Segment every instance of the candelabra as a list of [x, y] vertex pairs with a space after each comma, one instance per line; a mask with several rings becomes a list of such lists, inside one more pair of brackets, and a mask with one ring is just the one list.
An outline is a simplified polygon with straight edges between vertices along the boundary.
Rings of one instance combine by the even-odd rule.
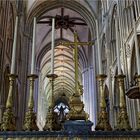
[[118, 116], [116, 129], [119, 130], [131, 130], [131, 127], [130, 126], [128, 117], [127, 112], [126, 105], [125, 94], [124, 81], [125, 75], [121, 74], [116, 76], [118, 83], [119, 93], [119, 97], [120, 101], [119, 106], [120, 107], [119, 114]]
[[49, 131], [55, 130], [55, 125], [56, 127], [55, 121], [55, 117], [53, 109], [54, 105], [54, 99], [53, 101], [54, 95], [54, 81], [58, 76], [55, 74], [50, 74], [46, 76], [49, 78], [51, 85], [51, 94], [49, 102], [50, 100], [49, 105], [49, 107], [46, 119], [46, 122], [44, 127], [43, 130], [51, 130]]
[[100, 109], [99, 116], [97, 124], [95, 128], [95, 130], [103, 130], [103, 131], [105, 130], [110, 131], [112, 130], [111, 125], [110, 125], [108, 116], [109, 116], [106, 110], [105, 94], [105, 85], [104, 83], [106, 76], [107, 75], [101, 74], [97, 76], [97, 79], [99, 83], [100, 100]]
[[4, 131], [14, 131], [16, 130], [16, 126], [15, 117], [13, 111], [13, 97], [12, 99], [13, 95], [14, 88], [16, 77], [17, 79], [17, 75], [13, 74], [10, 74], [9, 77], [9, 91], [7, 100], [6, 104], [6, 108], [3, 115], [2, 119], [1, 130]]
[[34, 106], [34, 96], [33, 98], [34, 90], [34, 82], [35, 80], [38, 76], [34, 74], [32, 74], [28, 76], [29, 82], [29, 96], [28, 105], [28, 109], [25, 115], [24, 126], [23, 125], [23, 130], [27, 131], [31, 131], [36, 130], [37, 132], [38, 128], [36, 122], [36, 115], [33, 110]]

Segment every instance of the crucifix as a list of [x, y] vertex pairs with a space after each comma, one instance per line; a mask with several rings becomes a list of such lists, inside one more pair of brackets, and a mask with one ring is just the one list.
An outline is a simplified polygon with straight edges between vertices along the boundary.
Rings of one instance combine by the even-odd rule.
[[[75, 74], [75, 92], [71, 97], [69, 101], [70, 110], [67, 116], [68, 119], [71, 120], [86, 120], [88, 119], [88, 115], [87, 114], [84, 110], [84, 105], [82, 101], [80, 100], [80, 96], [81, 94], [79, 90], [78, 73], [78, 46], [81, 45], [88, 45], [86, 46], [92, 45], [92, 42], [78, 42], [78, 35], [75, 31], [74, 33], [74, 41], [72, 42], [66, 42], [60, 43], [61, 45], [70, 46], [74, 46], [74, 56]], [[63, 29], [67, 30], [68, 29], [73, 30], [72, 27], [76, 26], [74, 25], [87, 26], [87, 24], [82, 20], [77, 17], [73, 18], [74, 17], [69, 17], [69, 15], [64, 15], [64, 10], [62, 7], [61, 11], [61, 15], [57, 15], [53, 18], [55, 18], [55, 29], [60, 29], [60, 39], [63, 40], [63, 33], [62, 31]], [[52, 16], [43, 17], [37, 22], [40, 24], [49, 24], [51, 27], [51, 24]], [[43, 20], [46, 19], [47, 19], [47, 21]], [[49, 17], [49, 21], [48, 19]]]
[[63, 42], [61, 43], [62, 45], [71, 46], [71, 45], [74, 46], [74, 58], [75, 72], [75, 94], [79, 96], [80, 96], [80, 93], [78, 93], [79, 88], [78, 85], [79, 87], [78, 82], [78, 46], [85, 45], [89, 45], [87, 46], [92, 45], [92, 42], [78, 42], [78, 36], [77, 32], [74, 31], [74, 42]]

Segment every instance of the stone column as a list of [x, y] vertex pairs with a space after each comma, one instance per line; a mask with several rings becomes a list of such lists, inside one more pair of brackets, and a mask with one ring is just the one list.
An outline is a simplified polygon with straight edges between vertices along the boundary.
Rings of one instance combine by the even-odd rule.
[[83, 83], [84, 91], [83, 96], [83, 100], [85, 107], [85, 111], [88, 112], [88, 94], [87, 96], [88, 92], [88, 78], [87, 80], [88, 77], [87, 72], [88, 74], [88, 70], [89, 69], [85, 68], [82, 73], [83, 77]]

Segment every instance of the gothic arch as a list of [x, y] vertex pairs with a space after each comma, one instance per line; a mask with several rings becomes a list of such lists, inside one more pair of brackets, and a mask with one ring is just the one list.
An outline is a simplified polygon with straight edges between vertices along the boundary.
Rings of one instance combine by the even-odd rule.
[[[82, 5], [81, 3], [76, 1], [77, 0], [68, 1], [70, 0], [60, 1], [56, 0], [52, 1], [47, 0], [45, 1], [36, 1], [33, 5], [33, 6], [30, 10], [27, 16], [26, 27], [26, 28], [31, 36], [32, 32], [32, 25], [33, 17], [36, 17], [37, 19], [38, 20], [41, 16], [42, 15], [54, 9], [60, 8], [63, 5], [64, 8], [74, 11], [74, 12], [79, 14], [85, 21], [85, 22], [88, 26], [90, 31], [91, 40], [94, 40], [96, 30], [95, 29], [95, 17], [92, 11], [91, 13], [88, 8], [87, 10], [87, 7]], [[42, 43], [41, 49], [36, 53], [36, 63], [38, 68], [40, 68], [40, 64], [42, 59], [45, 55], [45, 53], [49, 51], [51, 47], [49, 46], [51, 46], [50, 42], [46, 42], [48, 43]], [[82, 50], [78, 52], [80, 57], [81, 63], [85, 64], [84, 65], [83, 67], [88, 66], [88, 62], [86, 57], [83, 54]], [[63, 90], [66, 92], [68, 92], [68, 95], [72, 95], [72, 91], [74, 91], [74, 89], [72, 89], [72, 87], [68, 86], [70, 85], [66, 83], [66, 88]], [[46, 93], [47, 92], [47, 96], [49, 92], [50, 94], [50, 90], [49, 91], [48, 89], [44, 91], [41, 89], [42, 94]], [[55, 87], [55, 94], [57, 94], [59, 89]], [[38, 103], [40, 99], [41, 101], [41, 97], [38, 96]], [[41, 110], [40, 108], [39, 113], [41, 113], [41, 111], [43, 111], [43, 109]], [[41, 95], [44, 96], [46, 99], [46, 94], [45, 95]], [[67, 98], [71, 97], [66, 95]], [[47, 104], [47, 100], [43, 102], [45, 103], [46, 102]], [[61, 89], [59, 92], [60, 95], [61, 91]], [[50, 68], [47, 68], [47, 72], [48, 70]], [[50, 86], [47, 87], [50, 89]], [[94, 61], [96, 60], [93, 58]], [[42, 80], [40, 83], [43, 82]], [[44, 83], [47, 84], [47, 83], [48, 82]], [[47, 98], [49, 98], [48, 95]], [[42, 78], [44, 75], [43, 73], [43, 75]], [[69, 39], [68, 41], [70, 41]], [[92, 56], [94, 57], [96, 56]], [[47, 61], [49, 61], [48, 59]], [[55, 84], [57, 84], [56, 82]], [[71, 85], [73, 86], [73, 84]], [[44, 39], [45, 41], [45, 38]], [[95, 50], [94, 51], [95, 53]]]
[[110, 63], [114, 63], [116, 56], [116, 36], [115, 32], [116, 34], [115, 27], [115, 19], [114, 18], [117, 7], [116, 4], [114, 4], [111, 15], [110, 28], [111, 26], [110, 37], [110, 50], [111, 58], [112, 62]]
[[117, 2], [116, 1], [112, 1], [110, 5], [110, 17], [112, 18], [109, 18], [109, 27], [111, 27], [111, 23], [113, 16], [112, 17], [114, 10], [114, 8], [117, 7]]
[[[38, 1], [35, 1], [33, 5], [28, 14], [27, 19], [27, 28], [31, 29], [30, 26], [32, 26], [32, 21], [34, 16], [37, 16], [35, 17], [39, 18], [39, 16], [45, 12], [49, 11], [49, 10], [57, 8], [63, 5], [65, 7], [69, 9], [73, 9], [72, 10], [77, 12], [78, 13], [84, 18], [88, 25], [90, 29], [91, 33], [91, 35], [92, 39], [93, 39], [95, 32], [95, 20], [94, 22], [95, 18], [95, 17], [94, 13], [89, 12], [89, 10], [83, 6], [83, 5], [78, 2], [73, 0], [74, 1], [58, 1], [56, 0], [51, 2], [47, 0], [42, 2]], [[89, 9], [91, 10], [90, 7]]]
[[[89, 8], [88, 10], [86, 7], [85, 7], [80, 3], [74, 0], [72, 1], [58, 1], [56, 0], [51, 2], [47, 0], [48, 1], [38, 2], [40, 1], [35, 1], [32, 7], [29, 11], [27, 18], [27, 25], [29, 24], [28, 28], [30, 26], [31, 26], [33, 18], [35, 15], [38, 18], [44, 13], [52, 9], [58, 8], [59, 7], [63, 5], [63, 7], [65, 7], [74, 11], [78, 13], [84, 18], [90, 29], [92, 38], [93, 39], [95, 32], [95, 21], [94, 23], [95, 15], [93, 13], [89, 12], [89, 9], [92, 10]], [[40, 59], [41, 61], [41, 58], [37, 58], [37, 63], [39, 62], [38, 60]], [[41, 54], [37, 55], [40, 57], [40, 56], [43, 57], [43, 55]], [[84, 62], [85, 64], [86, 62], [83, 58]], [[50, 45], [47, 46], [50, 48]], [[45, 52], [47, 51], [41, 50]], [[48, 47], [43, 46], [46, 48]], [[39, 66], [38, 63], [37, 66]]]
[[[95, 14], [90, 12], [89, 11], [88, 9], [78, 2], [74, 0], [72, 1], [67, 0], [65, 1], [59, 1], [55, 0], [51, 2], [47, 0], [46, 1], [40, 2], [36, 2], [34, 3], [32, 8], [30, 10], [27, 17], [27, 24], [31, 25], [33, 20], [33, 17], [36, 16], [37, 18], [45, 12], [49, 11], [49, 10], [57, 8], [62, 6], [72, 10], [80, 14], [84, 19], [88, 25], [90, 29], [91, 33], [91, 37], [93, 38], [95, 34]], [[91, 10], [90, 7], [89, 9]]]

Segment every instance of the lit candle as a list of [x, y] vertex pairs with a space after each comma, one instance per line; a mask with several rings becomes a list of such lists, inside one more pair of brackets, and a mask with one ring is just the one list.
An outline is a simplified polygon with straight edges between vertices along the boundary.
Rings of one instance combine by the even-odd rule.
[[101, 57], [100, 43], [99, 38], [99, 32], [98, 21], [96, 19], [96, 24], [97, 38], [97, 51], [98, 55], [99, 69], [99, 74], [103, 74], [102, 64]]
[[117, 59], [118, 71], [118, 75], [122, 74], [121, 73], [121, 67], [120, 58], [120, 54], [119, 41], [118, 27], [118, 18], [116, 16], [115, 20], [115, 24], [116, 34], [116, 45]]
[[33, 33], [32, 46], [32, 52], [31, 65], [31, 74], [34, 74], [35, 58], [35, 46], [36, 32], [36, 17], [34, 17], [33, 26]]
[[54, 36], [55, 24], [55, 20], [56, 19], [52, 18], [52, 36], [51, 49], [51, 74], [54, 74]]
[[135, 22], [134, 18], [133, 21], [134, 34], [135, 48], [136, 58], [137, 70], [139, 76], [140, 74], [140, 63], [139, 50], [138, 44], [137, 35], [135, 23]]
[[16, 59], [15, 61], [16, 57], [16, 49], [17, 35], [18, 21], [18, 17], [16, 17], [15, 27], [14, 34], [13, 48], [12, 51], [12, 56], [11, 69], [11, 74], [15, 74], [15, 65]]

